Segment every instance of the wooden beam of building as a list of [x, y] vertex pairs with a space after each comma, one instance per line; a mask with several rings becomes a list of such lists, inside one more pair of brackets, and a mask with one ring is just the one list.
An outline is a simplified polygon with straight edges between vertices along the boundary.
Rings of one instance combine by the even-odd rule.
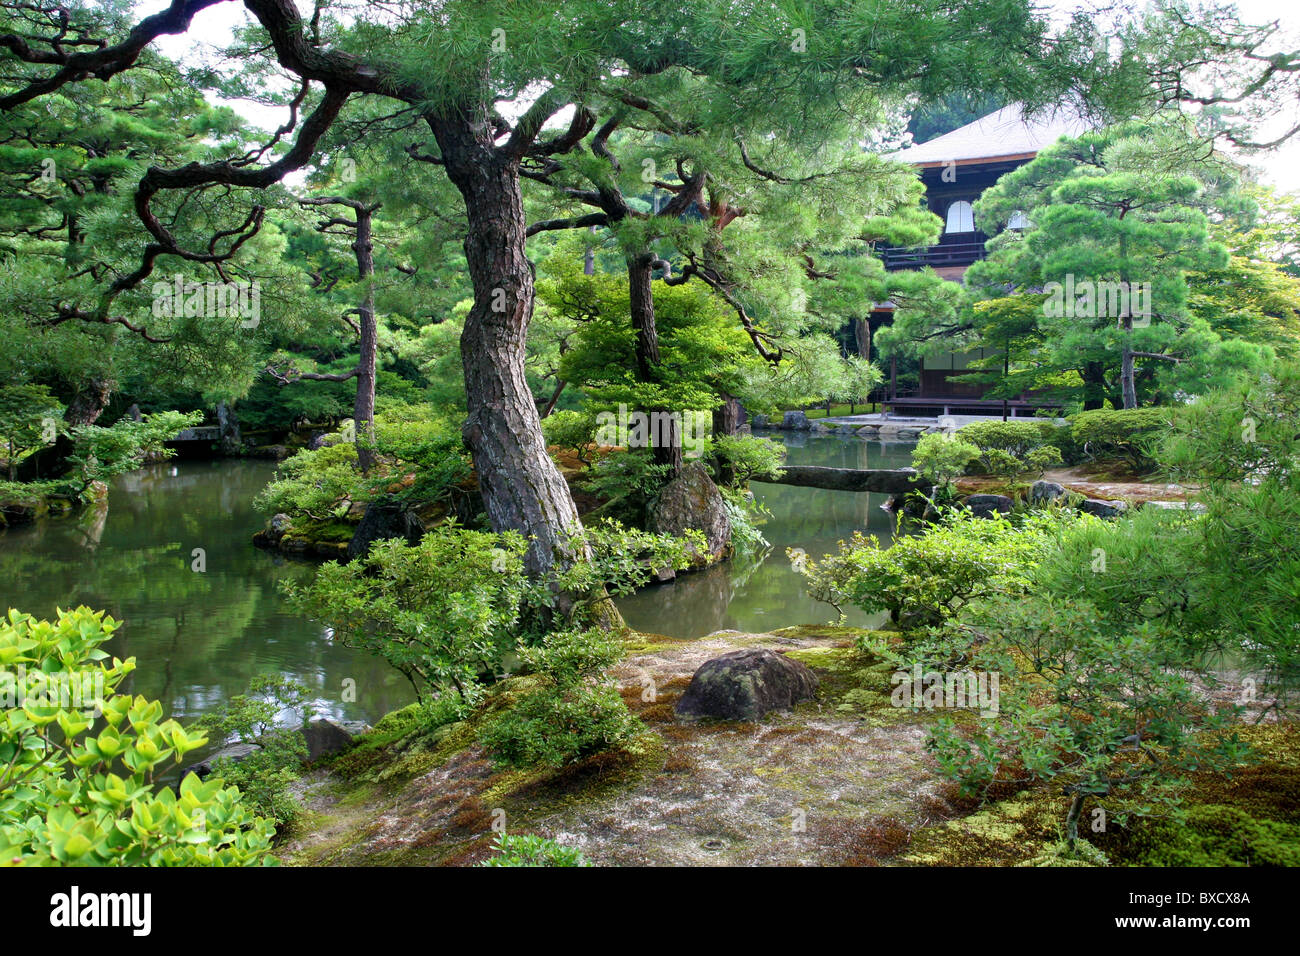
[[910, 492], [922, 486], [922, 479], [915, 469], [852, 469], [818, 466], [804, 466], [792, 465], [784, 467], [778, 477], [754, 477], [755, 481], [834, 490], [896, 494]]

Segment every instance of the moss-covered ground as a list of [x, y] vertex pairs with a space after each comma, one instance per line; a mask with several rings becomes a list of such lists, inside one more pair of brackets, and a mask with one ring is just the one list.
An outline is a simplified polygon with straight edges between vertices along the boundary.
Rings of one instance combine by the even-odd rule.
[[[791, 628], [764, 634], [725, 631], [690, 642], [642, 632], [627, 635], [628, 657], [612, 672], [629, 707], [643, 722], [646, 730], [623, 752], [599, 754], [559, 769], [521, 770], [498, 766], [477, 740], [482, 722], [530, 688], [532, 677], [514, 677], [497, 686], [472, 719], [430, 729], [416, 706], [388, 715], [357, 747], [302, 780], [304, 811], [279, 853], [290, 864], [465, 865], [488, 856], [496, 828], [541, 834], [578, 848], [597, 865], [1028, 865], [1240, 863], [1286, 862], [1300, 837], [1300, 752], [1294, 731], [1276, 724], [1245, 729], [1257, 759], [1229, 776], [1198, 774], [1181, 795], [1186, 818], [1115, 823], [1126, 808], [1120, 802], [1102, 803], [1111, 823], [1074, 856], [1061, 850], [1066, 799], [1050, 789], [1001, 788], [984, 803], [966, 797], [939, 774], [924, 745], [934, 714], [890, 705], [892, 663], [879, 651], [896, 635], [828, 626]], [[687, 723], [676, 718], [673, 708], [697, 667], [712, 657], [740, 647], [770, 647], [810, 666], [821, 681], [817, 699], [753, 722]]]

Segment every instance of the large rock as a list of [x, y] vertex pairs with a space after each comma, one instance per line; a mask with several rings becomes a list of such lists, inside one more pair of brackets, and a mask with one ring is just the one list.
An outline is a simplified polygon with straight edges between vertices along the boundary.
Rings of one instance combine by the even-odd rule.
[[201, 780], [212, 774], [214, 770], [214, 765], [218, 760], [227, 759], [233, 762], [238, 762], [257, 752], [261, 749], [257, 744], [247, 743], [236, 743], [228, 745], [217, 750], [201, 761], [185, 766], [180, 773], [181, 781], [192, 772]]
[[239, 421], [234, 409], [224, 402], [219, 402], [216, 407], [216, 416], [218, 428], [218, 442], [221, 453], [225, 455], [233, 456], [241, 454], [243, 445]]
[[1066, 489], [1059, 483], [1043, 480], [1038, 480], [1033, 483], [1030, 489], [1028, 498], [1031, 504], [1037, 505], [1052, 504], [1066, 494]]
[[404, 504], [387, 499], [375, 499], [368, 504], [348, 546], [346, 556], [349, 561], [367, 554], [375, 541], [393, 538], [401, 538], [411, 545], [417, 544], [425, 531], [421, 522]]
[[314, 718], [302, 727], [302, 732], [308, 751], [308, 759], [314, 761], [323, 756], [342, 752], [352, 747], [358, 737], [372, 728], [360, 721], [342, 721], [338, 722], [323, 718]]
[[1012, 510], [1013, 500], [1007, 496], [992, 494], [972, 494], [965, 501], [965, 505], [974, 517], [989, 518], [999, 514], [1008, 514]]
[[810, 429], [810, 423], [805, 413], [800, 410], [794, 410], [784, 412], [781, 426], [783, 429], [801, 431]]
[[652, 532], [679, 535], [690, 529], [702, 531], [706, 539], [710, 560], [720, 558], [729, 547], [731, 530], [725, 503], [716, 485], [702, 464], [693, 461], [685, 464], [677, 476], [666, 484], [650, 508], [648, 528]]
[[771, 711], [788, 709], [799, 701], [815, 697], [818, 685], [818, 678], [807, 666], [768, 649], [741, 649], [705, 662], [695, 673], [686, 691], [676, 705], [675, 711], [680, 717], [754, 721]]
[[769, 417], [764, 414], [754, 414], [751, 419], [750, 423], [752, 428], [757, 429], [764, 429], [769, 427]]
[[1117, 518], [1126, 511], [1128, 506], [1126, 502], [1121, 500], [1112, 501], [1089, 498], [1080, 503], [1079, 509], [1084, 512], [1102, 518]]
[[276, 513], [270, 520], [267, 534], [277, 541], [288, 531], [291, 526], [291, 520], [290, 516], [284, 513]]

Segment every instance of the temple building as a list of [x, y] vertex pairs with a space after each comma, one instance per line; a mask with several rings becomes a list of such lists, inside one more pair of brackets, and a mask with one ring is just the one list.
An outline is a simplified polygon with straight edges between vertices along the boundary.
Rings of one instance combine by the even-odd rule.
[[[1075, 116], [1060, 113], [1026, 120], [1018, 105], [1012, 105], [929, 141], [894, 154], [893, 158], [915, 165], [925, 186], [928, 207], [945, 223], [938, 244], [923, 248], [886, 248], [881, 251], [887, 270], [933, 268], [941, 277], [960, 282], [968, 266], [985, 256], [986, 235], [975, 227], [972, 204], [1004, 174], [1031, 161], [1039, 151], [1064, 136], [1080, 135], [1088, 126]], [[1039, 407], [1032, 396], [1022, 395], [1007, 401], [982, 398], [987, 385], [962, 381], [973, 360], [985, 357], [984, 350], [920, 359], [914, 376], [909, 368], [900, 382], [900, 360], [891, 357], [886, 364], [887, 379], [880, 399], [888, 409], [914, 414], [986, 413], [1005, 408], [1010, 414]], [[886, 303], [874, 308], [865, 328], [858, 329], [859, 349], [870, 352], [875, 329], [892, 322], [893, 305]], [[1028, 225], [1013, 219], [1008, 228]]]

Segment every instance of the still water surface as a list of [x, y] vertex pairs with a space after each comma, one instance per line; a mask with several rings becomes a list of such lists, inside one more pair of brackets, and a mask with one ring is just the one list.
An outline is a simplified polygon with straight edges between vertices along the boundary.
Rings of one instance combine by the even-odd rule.
[[[315, 566], [253, 548], [250, 537], [265, 521], [251, 501], [274, 473], [270, 462], [225, 461], [171, 462], [123, 476], [112, 483], [107, 505], [78, 516], [0, 532], [0, 609], [14, 607], [41, 617], [52, 616], [56, 607], [92, 606], [124, 622], [107, 649], [118, 657], [136, 656], [138, 665], [123, 690], [162, 700], [169, 715], [190, 720], [245, 690], [258, 674], [283, 673], [309, 686], [320, 714], [372, 721], [414, 698], [405, 679], [377, 659], [332, 641], [324, 628], [293, 615], [277, 586], [283, 579], [302, 580]], [[772, 513], [762, 529], [772, 547], [765, 554], [736, 561], [640, 592], [618, 602], [630, 626], [686, 638], [722, 629], [760, 630], [831, 620], [834, 610], [808, 598], [784, 551], [798, 546], [815, 558], [833, 549], [836, 541], [862, 528], [886, 539], [891, 527], [882, 496], [754, 483], [756, 496]], [[860, 467], [897, 467], [907, 463], [911, 446], [788, 434], [789, 463]], [[196, 570], [195, 549], [202, 549], [203, 571]], [[851, 623], [866, 621], [851, 608]]]

